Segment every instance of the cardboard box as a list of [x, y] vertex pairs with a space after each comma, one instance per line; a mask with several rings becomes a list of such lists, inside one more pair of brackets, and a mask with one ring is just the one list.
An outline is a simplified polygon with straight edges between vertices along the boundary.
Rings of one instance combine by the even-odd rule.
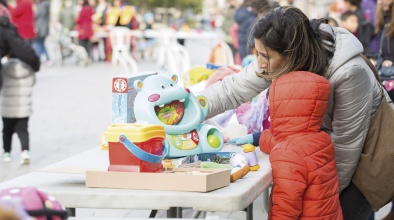
[[134, 103], [135, 97], [137, 93], [133, 85], [135, 80], [145, 80], [147, 77], [158, 74], [154, 72], [146, 72], [136, 75], [129, 75], [114, 77], [112, 80], [112, 123], [135, 123], [134, 108]]
[[187, 191], [200, 192], [206, 192], [230, 185], [230, 169], [218, 169], [184, 168], [172, 168], [163, 173], [149, 173], [127, 172], [101, 171], [86, 171], [86, 187], [99, 188], [137, 189], [156, 190]]

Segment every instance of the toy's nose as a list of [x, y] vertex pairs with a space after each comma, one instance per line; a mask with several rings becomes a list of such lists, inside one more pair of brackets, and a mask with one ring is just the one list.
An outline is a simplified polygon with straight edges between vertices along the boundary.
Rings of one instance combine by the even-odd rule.
[[154, 102], [158, 100], [159, 98], [160, 100], [160, 95], [158, 94], [153, 94], [149, 96], [148, 99], [150, 102]]
[[185, 88], [185, 89], [189, 94], [190, 92], [189, 88]]

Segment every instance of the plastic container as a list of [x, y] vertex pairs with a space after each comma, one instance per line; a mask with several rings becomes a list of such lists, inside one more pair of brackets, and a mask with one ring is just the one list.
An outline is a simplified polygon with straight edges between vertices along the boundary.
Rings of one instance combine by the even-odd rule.
[[113, 124], [109, 126], [106, 132], [106, 139], [108, 143], [109, 151], [109, 158], [110, 164], [107, 171], [145, 172], [162, 172], [163, 170], [162, 161], [168, 152], [166, 148], [164, 148], [163, 142], [165, 139], [166, 134], [163, 126], [158, 125], [130, 123], [131, 124]]

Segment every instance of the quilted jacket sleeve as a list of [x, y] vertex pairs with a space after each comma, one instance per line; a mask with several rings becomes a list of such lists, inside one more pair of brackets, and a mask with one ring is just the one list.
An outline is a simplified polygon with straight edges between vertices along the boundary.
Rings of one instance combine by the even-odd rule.
[[270, 153], [270, 158], [273, 174], [273, 183], [270, 216], [272, 220], [298, 219], [302, 212], [302, 200], [307, 187], [308, 171], [306, 164], [302, 158], [294, 151], [281, 148], [276, 148]]
[[260, 150], [265, 153], [270, 154], [272, 150], [276, 144], [277, 143], [274, 136], [272, 134], [270, 130], [264, 130], [261, 135], [260, 137], [259, 144]]
[[255, 61], [243, 69], [240, 73], [227, 76], [223, 80], [218, 82], [204, 90], [200, 93], [207, 98], [209, 105], [207, 118], [212, 117], [227, 110], [236, 108], [243, 103], [250, 100], [261, 92], [265, 89], [268, 88], [271, 82], [267, 81], [263, 78], [261, 78], [256, 75], [256, 71], [260, 71], [257, 65], [257, 61]]
[[366, 71], [365, 67], [353, 65], [343, 70], [345, 72], [339, 75], [336, 81], [334, 91], [334, 106], [332, 124], [332, 131], [330, 135], [335, 147], [340, 190], [341, 191], [348, 186], [358, 164], [361, 154], [364, 142], [368, 129], [370, 117], [372, 109], [373, 97], [373, 87], [371, 83], [373, 75]]

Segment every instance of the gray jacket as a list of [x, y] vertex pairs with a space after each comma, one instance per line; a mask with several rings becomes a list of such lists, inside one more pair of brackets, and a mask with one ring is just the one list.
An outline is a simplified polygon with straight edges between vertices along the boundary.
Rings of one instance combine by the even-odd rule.
[[50, 8], [50, 4], [49, 2], [45, 0], [38, 3], [36, 5], [37, 8], [35, 14], [35, 24], [37, 31], [37, 37], [43, 38], [47, 36], [49, 33], [49, 24]]
[[2, 90], [0, 94], [1, 110], [1, 116], [8, 118], [22, 118], [29, 117], [32, 112], [32, 93], [33, 87], [35, 83], [35, 74], [31, 67], [18, 59], [11, 59], [6, 63], [4, 64], [1, 71], [3, 82]]
[[[331, 93], [326, 113], [323, 119], [322, 129], [329, 133], [335, 146], [337, 167], [341, 191], [348, 186], [358, 164], [365, 138], [368, 130], [370, 118], [375, 112], [380, 102], [380, 88], [371, 70], [363, 60], [359, 54], [363, 52], [363, 47], [354, 35], [342, 28], [334, 28], [324, 24], [320, 27], [326, 31], [333, 34], [335, 38], [335, 52], [325, 76], [330, 81], [331, 89]], [[227, 77], [212, 86], [201, 92], [201, 94], [206, 96], [209, 104], [208, 117], [211, 117], [228, 109], [234, 109], [244, 102], [248, 101], [265, 89], [270, 86], [270, 82], [256, 76], [255, 72], [259, 70], [256, 60], [239, 73]], [[385, 97], [389, 100], [387, 93]]]

